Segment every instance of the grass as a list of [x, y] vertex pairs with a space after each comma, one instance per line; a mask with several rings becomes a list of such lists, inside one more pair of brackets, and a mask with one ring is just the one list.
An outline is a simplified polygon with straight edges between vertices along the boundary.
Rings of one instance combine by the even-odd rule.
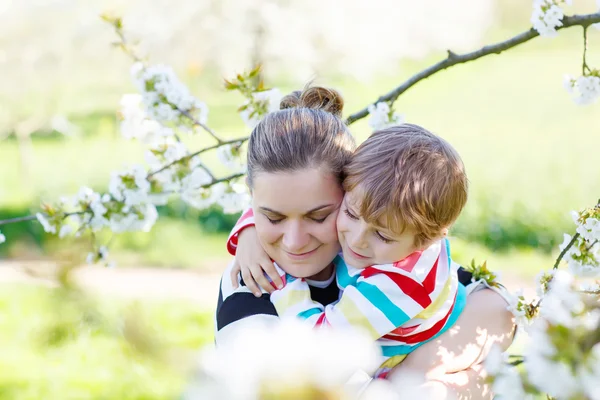
[[3, 285], [0, 298], [0, 399], [17, 400], [150, 399], [175, 399], [181, 394], [188, 375], [195, 364], [198, 349], [212, 341], [213, 328], [211, 315], [202, 310], [198, 310], [197, 305], [184, 302], [134, 302], [91, 299], [76, 292], [32, 286]]

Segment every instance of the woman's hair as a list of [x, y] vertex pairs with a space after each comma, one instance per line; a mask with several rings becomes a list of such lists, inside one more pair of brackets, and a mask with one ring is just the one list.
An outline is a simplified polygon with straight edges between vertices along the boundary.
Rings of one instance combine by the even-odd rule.
[[343, 169], [350, 160], [356, 146], [354, 140], [341, 117], [344, 102], [340, 94], [333, 89], [307, 86], [304, 90], [293, 92], [283, 98], [280, 104], [280, 110], [266, 115], [253, 130], [249, 140], [247, 160], [248, 164], [248, 185], [252, 188], [256, 173], [291, 172], [307, 168], [324, 168], [338, 179], [341, 184], [343, 180]]

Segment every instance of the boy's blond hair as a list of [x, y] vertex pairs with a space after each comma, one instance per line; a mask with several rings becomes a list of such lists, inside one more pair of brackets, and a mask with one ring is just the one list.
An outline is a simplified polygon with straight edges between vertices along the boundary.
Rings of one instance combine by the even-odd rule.
[[356, 150], [351, 161], [344, 169], [345, 176], [344, 187], [346, 191], [358, 190], [361, 199], [359, 213], [364, 220], [377, 226], [383, 226], [398, 234], [403, 233], [407, 228], [416, 233], [415, 246], [422, 247], [443, 236], [444, 229], [449, 227], [457, 219], [467, 200], [468, 182], [462, 160], [454, 148], [444, 140], [419, 126], [411, 124], [402, 124], [375, 132]]

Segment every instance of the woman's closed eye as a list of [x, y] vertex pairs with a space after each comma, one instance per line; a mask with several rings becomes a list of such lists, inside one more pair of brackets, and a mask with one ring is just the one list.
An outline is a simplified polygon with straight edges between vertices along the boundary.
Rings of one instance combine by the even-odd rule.
[[263, 214], [268, 220], [271, 224], [277, 224], [283, 221], [286, 218], [280, 217], [270, 217], [266, 215]]
[[313, 216], [309, 217], [311, 220], [317, 223], [322, 223], [332, 214], [328, 214], [324, 216], [320, 215], [318, 216]]

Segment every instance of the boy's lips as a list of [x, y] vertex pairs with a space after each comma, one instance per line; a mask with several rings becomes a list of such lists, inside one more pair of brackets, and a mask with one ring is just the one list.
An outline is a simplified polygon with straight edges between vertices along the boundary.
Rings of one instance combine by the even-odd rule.
[[347, 246], [347, 248], [351, 254], [353, 256], [358, 259], [368, 259], [369, 257], [364, 256], [356, 252], [349, 247], [351, 246]]

